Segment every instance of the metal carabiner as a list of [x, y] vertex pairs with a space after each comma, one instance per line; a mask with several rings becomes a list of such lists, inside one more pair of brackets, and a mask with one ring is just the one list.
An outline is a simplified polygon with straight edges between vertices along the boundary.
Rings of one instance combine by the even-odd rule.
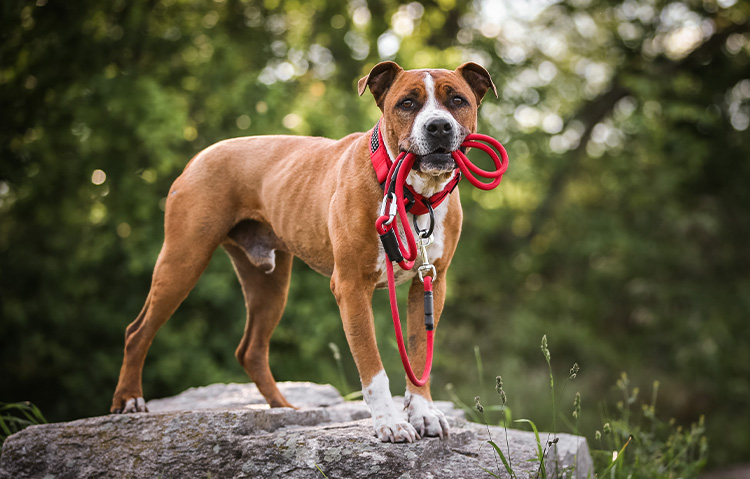
[[386, 194], [382, 201], [379, 213], [381, 217], [386, 215], [386, 208], [390, 198], [390, 206], [388, 211], [388, 215], [389, 219], [382, 224], [386, 225], [390, 225], [396, 217], [397, 212], [397, 208], [396, 197], [395, 193], [391, 192], [391, 193]]
[[423, 260], [423, 264], [430, 264], [429, 259], [427, 255], [427, 246], [431, 245], [435, 241], [433, 236], [426, 237], [422, 235], [425, 232], [420, 232], [420, 235], [418, 239], [418, 246], [420, 249], [420, 254]]

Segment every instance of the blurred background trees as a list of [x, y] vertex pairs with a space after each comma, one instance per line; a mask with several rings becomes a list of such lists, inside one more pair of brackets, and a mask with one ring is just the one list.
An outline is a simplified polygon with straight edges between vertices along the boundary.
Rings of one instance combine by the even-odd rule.
[[[163, 236], [163, 197], [188, 160], [204, 147], [227, 137], [276, 133], [336, 136], [371, 128], [380, 114], [369, 97], [358, 98], [354, 83], [378, 61], [391, 58], [407, 68], [454, 67], [469, 59], [483, 64], [492, 73], [501, 98], [486, 98], [480, 112], [480, 130], [501, 140], [509, 150], [512, 165], [500, 188], [489, 193], [461, 187], [465, 216], [462, 239], [449, 276], [449, 297], [437, 339], [432, 391], [442, 399], [446, 383], [467, 403], [476, 394], [490, 394], [494, 376], [502, 373], [514, 416], [548, 421], [547, 369], [537, 345], [546, 332], [556, 367], [563, 378], [575, 360], [582, 368], [571, 388], [582, 391], [584, 431], [591, 434], [601, 423], [597, 404], [615, 400], [613, 385], [623, 370], [648, 397], [652, 380], [661, 381], [659, 411], [686, 424], [705, 414], [714, 464], [747, 459], [750, 388], [750, 254], [750, 188], [750, 87], [748, 2], [730, 0], [581, 0], [518, 2], [500, 0], [399, 2], [242, 0], [133, 0], [60, 2], [7, 0], [0, 7], [0, 365], [2, 401], [31, 400], [53, 421], [107, 413], [121, 360], [124, 329], [142, 307]], [[242, 295], [226, 255], [219, 251], [193, 293], [159, 334], [147, 360], [143, 386], [150, 399], [211, 382], [248, 380], [232, 355], [242, 333], [245, 313]], [[272, 342], [272, 367], [277, 379], [331, 382], [347, 393], [359, 385], [327, 280], [297, 262], [287, 310]], [[392, 337], [386, 294], [378, 292], [374, 299], [380, 345], [395, 393], [403, 390], [403, 376]], [[328, 343], [342, 348], [346, 379], [341, 379]]]

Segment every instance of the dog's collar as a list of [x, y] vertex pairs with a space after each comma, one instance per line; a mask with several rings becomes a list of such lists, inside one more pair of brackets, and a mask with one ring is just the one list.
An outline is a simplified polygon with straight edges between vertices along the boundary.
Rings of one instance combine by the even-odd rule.
[[[403, 193], [405, 200], [406, 210], [417, 216], [429, 213], [428, 203], [433, 209], [438, 207], [456, 187], [461, 178], [461, 174], [459, 170], [447, 184], [444, 189], [430, 197], [426, 197], [416, 192], [412, 186], [405, 183]], [[391, 159], [387, 151], [380, 126], [380, 121], [379, 119], [372, 131], [370, 141], [370, 153], [371, 161], [381, 188], [384, 188], [388, 173], [392, 165]]]
[[377, 176], [378, 181], [382, 186], [385, 182], [392, 163], [392, 162], [385, 146], [382, 134], [380, 130], [380, 120], [378, 120], [371, 133], [370, 150], [370, 157]]

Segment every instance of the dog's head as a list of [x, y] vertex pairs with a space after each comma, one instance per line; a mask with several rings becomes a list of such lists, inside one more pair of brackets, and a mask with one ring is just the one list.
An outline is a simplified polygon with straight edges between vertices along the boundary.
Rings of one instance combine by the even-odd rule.
[[477, 109], [487, 91], [492, 89], [497, 97], [497, 91], [488, 72], [477, 63], [465, 63], [453, 71], [440, 69], [404, 70], [396, 63], [387, 61], [378, 64], [358, 82], [358, 91], [361, 96], [368, 86], [383, 114], [381, 128], [390, 155], [396, 155], [401, 151], [414, 153], [417, 157], [413, 167], [423, 174], [438, 177], [451, 175], [456, 166], [450, 152], [457, 150], [468, 134], [476, 132], [477, 118]]

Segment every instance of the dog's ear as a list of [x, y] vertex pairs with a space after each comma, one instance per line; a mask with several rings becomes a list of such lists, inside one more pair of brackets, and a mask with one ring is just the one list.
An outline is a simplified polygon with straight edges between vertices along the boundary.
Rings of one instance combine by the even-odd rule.
[[498, 95], [497, 90], [487, 70], [478, 64], [471, 62], [463, 64], [456, 69], [455, 72], [464, 78], [473, 91], [479, 104], [489, 89], [492, 89], [497, 99]]
[[368, 86], [375, 99], [377, 105], [382, 109], [382, 103], [386, 93], [398, 74], [404, 70], [395, 62], [387, 61], [377, 64], [372, 69], [369, 74], [362, 78], [358, 82], [358, 92], [360, 96], [363, 94]]

